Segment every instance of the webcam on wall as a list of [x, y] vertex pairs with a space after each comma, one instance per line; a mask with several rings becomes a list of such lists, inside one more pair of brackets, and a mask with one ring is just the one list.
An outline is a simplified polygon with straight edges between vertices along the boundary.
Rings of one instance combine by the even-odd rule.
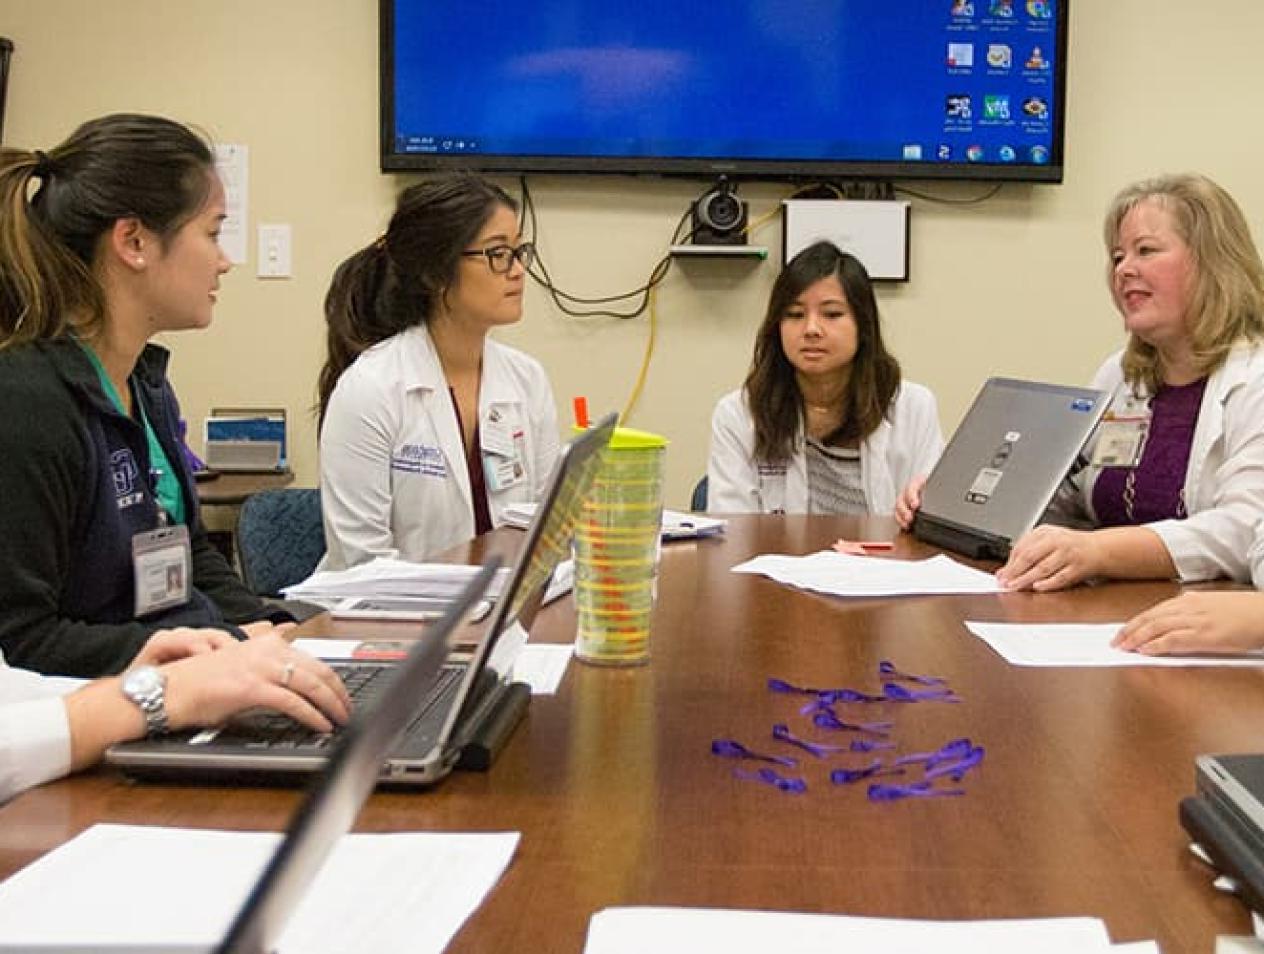
[[748, 205], [736, 196], [732, 183], [722, 178], [715, 188], [695, 201], [691, 210], [691, 236], [693, 245], [743, 245], [747, 244]]

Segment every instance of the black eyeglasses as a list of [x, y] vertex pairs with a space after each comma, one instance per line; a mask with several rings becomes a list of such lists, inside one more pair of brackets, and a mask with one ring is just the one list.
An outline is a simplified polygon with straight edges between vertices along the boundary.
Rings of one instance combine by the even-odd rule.
[[491, 271], [496, 274], [507, 274], [512, 268], [513, 261], [517, 260], [525, 270], [530, 268], [535, 256], [534, 243], [524, 242], [515, 247], [505, 244], [496, 245], [487, 248], [465, 250], [460, 254], [464, 257], [474, 257], [481, 256], [485, 258]]

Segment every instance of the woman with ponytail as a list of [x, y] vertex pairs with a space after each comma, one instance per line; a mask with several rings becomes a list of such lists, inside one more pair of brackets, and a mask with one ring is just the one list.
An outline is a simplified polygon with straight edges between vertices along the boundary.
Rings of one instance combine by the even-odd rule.
[[560, 447], [556, 411], [549, 381], [537, 360], [490, 339], [488, 332], [520, 320], [526, 272], [533, 258], [534, 246], [520, 239], [515, 202], [501, 189], [473, 175], [458, 175], [417, 184], [402, 192], [385, 234], [346, 260], [336, 272], [327, 296], [328, 356], [319, 380], [322, 498], [327, 546], [325, 568], [342, 569], [382, 556], [420, 561], [500, 525], [507, 505], [538, 499]]
[[93, 676], [119, 672], [128, 665], [157, 630], [173, 627], [209, 628], [238, 636], [270, 632], [278, 616], [247, 590], [207, 539], [178, 435], [179, 409], [166, 377], [167, 351], [148, 342], [154, 334], [209, 326], [220, 278], [230, 267], [216, 241], [225, 212], [224, 194], [208, 145], [183, 125], [153, 116], [113, 115], [85, 123], [63, 143], [47, 152], [0, 148], [0, 486], [0, 650], [10, 663], [47, 673]]

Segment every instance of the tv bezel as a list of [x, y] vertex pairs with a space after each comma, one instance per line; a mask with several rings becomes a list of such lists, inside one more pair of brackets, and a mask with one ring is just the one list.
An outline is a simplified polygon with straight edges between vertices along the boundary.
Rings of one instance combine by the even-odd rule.
[[1067, 57], [1070, 0], [1058, 0], [1056, 12], [1056, 47], [1053, 101], [1057, 104], [1049, 163], [1042, 165], [1004, 163], [876, 161], [866, 160], [772, 160], [765, 158], [721, 158], [654, 156], [618, 156], [401, 153], [395, 150], [394, 77], [394, 14], [396, 5], [409, 0], [379, 0], [379, 39], [380, 168], [383, 173], [408, 173], [464, 170], [496, 174], [618, 174], [743, 179], [807, 180], [898, 179], [1050, 183], [1062, 183], [1064, 174]]

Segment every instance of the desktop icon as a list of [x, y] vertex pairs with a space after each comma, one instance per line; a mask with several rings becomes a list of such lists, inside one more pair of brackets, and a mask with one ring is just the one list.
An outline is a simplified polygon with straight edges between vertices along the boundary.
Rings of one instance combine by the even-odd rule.
[[1013, 0], [990, 0], [989, 12], [991, 16], [1003, 18], [1012, 18], [1014, 15]]
[[1030, 70], [1043, 70], [1047, 69], [1049, 65], [1043, 54], [1042, 49], [1038, 46], [1034, 46], [1028, 59], [1026, 60], [1025, 67]]
[[980, 162], [984, 157], [984, 150], [981, 145], [975, 144], [969, 146], [966, 151], [966, 156], [969, 162]]
[[952, 157], [952, 149], [950, 144], [942, 143], [937, 146], [936, 157], [938, 161], [951, 161]]
[[950, 42], [947, 47], [947, 63], [948, 67], [968, 68], [973, 67], [973, 44]]
[[956, 17], [972, 17], [974, 14], [974, 5], [972, 0], [953, 0], [950, 12], [950, 15]]
[[1008, 94], [990, 94], [984, 96], [983, 119], [988, 120], [1010, 120], [1010, 98]]
[[1043, 120], [1048, 119], [1048, 106], [1047, 102], [1044, 98], [1037, 96], [1033, 96], [1024, 100], [1022, 107], [1024, 114], [1034, 119]]
[[999, 159], [1003, 162], [1013, 162], [1016, 158], [1016, 151], [1011, 145], [1003, 145], [999, 148], [998, 153]]
[[946, 97], [946, 116], [950, 119], [968, 120], [972, 118], [972, 102], [969, 94], [952, 94]]
[[1046, 146], [1039, 145], [1031, 147], [1030, 152], [1031, 162], [1038, 164], [1047, 164], [1049, 161], [1049, 152]]
[[1048, 0], [1027, 0], [1026, 5], [1026, 9], [1029, 16], [1035, 19], [1050, 19], [1052, 15], [1052, 3]]
[[922, 158], [922, 148], [920, 144], [905, 144], [902, 148], [902, 158], [906, 161], [920, 161]]
[[987, 62], [988, 66], [996, 69], [1009, 69], [1012, 64], [1012, 51], [1010, 46], [1006, 44], [996, 43], [988, 45], [987, 56]]

